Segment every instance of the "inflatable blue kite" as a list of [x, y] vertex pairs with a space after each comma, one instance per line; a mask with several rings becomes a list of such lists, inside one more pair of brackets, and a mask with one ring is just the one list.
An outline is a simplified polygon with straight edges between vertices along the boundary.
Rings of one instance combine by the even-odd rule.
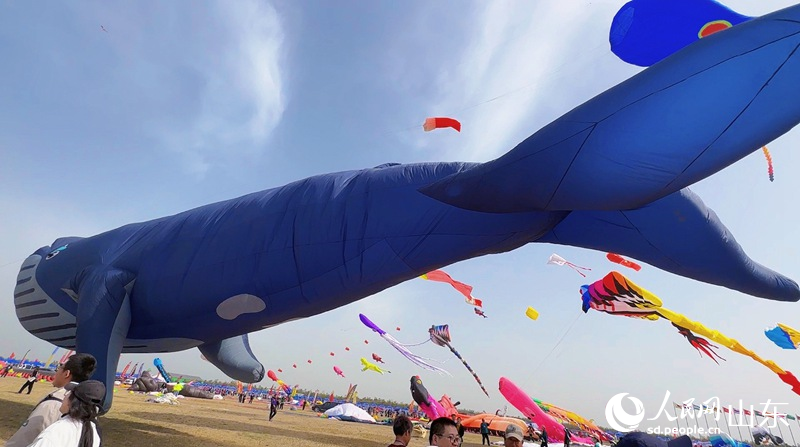
[[163, 361], [159, 358], [155, 358], [154, 360], [154, 364], [164, 380], [168, 383], [172, 382], [172, 378], [171, 377], [167, 372], [163, 365]]
[[625, 62], [641, 66], [649, 66], [663, 59], [700, 38], [705, 37], [753, 18], [741, 15], [713, 0], [632, 0], [624, 5], [614, 17], [610, 31], [609, 38], [612, 52]]
[[[787, 132], [800, 121], [800, 6], [793, 6], [704, 38], [581, 105], [527, 138], [511, 151], [488, 163], [389, 164], [363, 170], [326, 174], [148, 222], [131, 224], [89, 238], [65, 237], [35, 251], [21, 266], [14, 297], [17, 317], [28, 332], [64, 348], [94, 354], [99, 363], [94, 377], [112, 384], [120, 352], [168, 352], [198, 347], [204, 357], [234, 379], [250, 383], [263, 379], [264, 369], [249, 348], [247, 333], [340, 307], [422, 274], [465, 259], [513, 250], [535, 241], [589, 248], [631, 257], [676, 274], [774, 300], [798, 301], [800, 290], [793, 281], [751, 260], [716, 216], [686, 187], [719, 171]], [[109, 386], [104, 408], [110, 408], [113, 388]]]
[[792, 328], [777, 322], [776, 327], [765, 330], [765, 335], [778, 346], [784, 349], [797, 349], [800, 344], [800, 332]]

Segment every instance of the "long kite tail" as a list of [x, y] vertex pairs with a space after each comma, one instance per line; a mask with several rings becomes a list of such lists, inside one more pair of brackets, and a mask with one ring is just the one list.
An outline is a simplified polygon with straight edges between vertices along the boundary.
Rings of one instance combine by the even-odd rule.
[[473, 370], [458, 352], [458, 351], [453, 348], [448, 342], [444, 345], [447, 346], [451, 351], [464, 365], [473, 376], [487, 397], [489, 397], [488, 393], [477, 374]]
[[425, 358], [417, 355], [412, 352], [388, 333], [385, 333], [380, 336], [388, 342], [405, 357], [413, 363], [425, 369], [430, 370], [449, 375], [451, 375], [449, 372], [443, 369], [429, 363], [432, 359]]
[[717, 331], [710, 329], [698, 322], [689, 319], [683, 315], [662, 307], [658, 309], [658, 315], [678, 326], [687, 329], [694, 333], [720, 344], [735, 352], [749, 357], [766, 367], [775, 373], [786, 383], [791, 386], [795, 393], [800, 394], [800, 382], [791, 372], [784, 370], [773, 361], [764, 359], [753, 351], [745, 347], [737, 340], [731, 338]]
[[450, 375], [450, 373], [443, 369], [430, 364], [426, 358], [418, 356], [410, 351], [407, 347], [379, 327], [366, 316], [363, 314], [359, 314], [359, 317], [362, 323], [377, 333], [404, 356], [413, 363], [423, 368], [445, 374]]
[[772, 183], [774, 180], [774, 174], [772, 158], [770, 153], [767, 147], [763, 145], [762, 150], [765, 156], [768, 166], [768, 173], [769, 179]]
[[718, 358], [724, 361], [727, 359], [721, 357], [715, 350], [718, 346], [712, 344], [707, 340], [694, 334], [688, 329], [680, 326], [674, 323], [671, 324], [678, 329], [679, 333], [684, 336], [691, 345], [696, 348], [702, 357], [703, 353], [713, 360], [718, 364], [717, 358]]

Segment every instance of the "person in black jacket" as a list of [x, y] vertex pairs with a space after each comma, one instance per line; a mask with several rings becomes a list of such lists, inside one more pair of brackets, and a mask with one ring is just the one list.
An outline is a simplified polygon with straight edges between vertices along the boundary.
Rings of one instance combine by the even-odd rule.
[[39, 368], [35, 367], [30, 374], [29, 378], [27, 380], [23, 385], [18, 392], [19, 395], [23, 391], [27, 386], [28, 390], [27, 394], [31, 394], [32, 389], [34, 384], [38, 378]]

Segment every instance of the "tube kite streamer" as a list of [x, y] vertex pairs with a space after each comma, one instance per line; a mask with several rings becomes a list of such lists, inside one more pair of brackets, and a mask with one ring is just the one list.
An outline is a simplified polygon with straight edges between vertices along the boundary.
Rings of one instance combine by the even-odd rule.
[[450, 127], [459, 132], [461, 131], [461, 123], [457, 120], [447, 117], [431, 117], [426, 119], [423, 125], [423, 130], [427, 132], [431, 131], [435, 129], [444, 128]]
[[370, 362], [365, 358], [361, 356], [360, 360], [363, 367], [361, 372], [369, 370], [382, 374], [385, 372], [390, 373], [392, 372], [387, 370], [383, 370], [378, 366]]
[[278, 378], [276, 374], [272, 370], [268, 370], [267, 375], [267, 377], [274, 381], [275, 382], [280, 386], [281, 386], [286, 393], [290, 393], [292, 391], [290, 386]]
[[459, 359], [473, 376], [487, 397], [489, 397], [488, 393], [480, 379], [460, 354], [450, 345], [451, 339], [448, 325], [439, 325], [437, 326], [432, 326], [429, 330], [430, 339], [437, 345], [449, 348], [452, 353]]
[[547, 264], [553, 264], [561, 266], [567, 265], [578, 273], [583, 277], [586, 277], [586, 275], [578, 269], [590, 271], [592, 269], [585, 267], [579, 266], [568, 261], [559, 255], [554, 253], [549, 258]]
[[441, 270], [434, 270], [420, 276], [423, 279], [432, 281], [448, 283], [465, 297], [466, 302], [471, 305], [478, 307], [482, 307], [482, 301], [472, 296], [473, 287], [471, 286], [455, 280], [448, 274]]
[[[430, 364], [427, 359], [417, 355], [408, 350], [407, 346], [401, 343], [385, 331], [376, 325], [363, 314], [359, 314], [359, 317], [362, 323], [380, 335], [385, 340], [405, 357], [413, 363], [425, 369], [447, 374], [450, 375], [446, 370]], [[366, 359], [362, 359], [362, 363]]]
[[798, 349], [800, 346], [800, 332], [792, 328], [777, 322], [777, 325], [773, 328], [765, 330], [765, 335], [778, 346], [785, 349]]
[[774, 183], [774, 171], [773, 167], [772, 158], [768, 149], [766, 146], [763, 146], [762, 149], [768, 164], [768, 172], [769, 180]]
[[[549, 441], [562, 443], [564, 441], [565, 427], [557, 420], [552, 416], [544, 411], [539, 404], [509, 379], [502, 376], [499, 380], [499, 391], [510, 404], [519, 410], [522, 414], [538, 424], [539, 426], [547, 431]], [[573, 435], [572, 440], [582, 444], [591, 445], [593, 442], [591, 438], [584, 438]], [[597, 434], [602, 431], [598, 429], [594, 432]], [[573, 419], [577, 419], [577, 415], [573, 415]]]
[[635, 284], [618, 272], [611, 272], [602, 279], [590, 285], [585, 285], [581, 288], [584, 313], [591, 308], [606, 313], [650, 320], [654, 321], [662, 318], [671, 322], [690, 342], [701, 354], [706, 354], [716, 362], [713, 346], [701, 336], [718, 343], [733, 351], [751, 358], [777, 374], [781, 380], [791, 386], [795, 393], [800, 394], [800, 382], [791, 372], [783, 370], [773, 361], [763, 359], [754, 352], [742, 346], [740, 342], [690, 319], [683, 315], [662, 307], [662, 301], [656, 296]]
[[632, 269], [636, 271], [641, 271], [641, 266], [636, 263], [626, 259], [618, 254], [612, 253], [607, 253], [606, 257], [610, 261]]

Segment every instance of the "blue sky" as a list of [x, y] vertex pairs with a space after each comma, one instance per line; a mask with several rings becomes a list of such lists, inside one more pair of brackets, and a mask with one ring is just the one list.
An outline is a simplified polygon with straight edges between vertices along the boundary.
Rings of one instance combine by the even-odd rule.
[[[4, 250], [0, 258], [0, 353], [25, 352], [44, 360], [53, 347], [22, 330], [14, 314], [12, 295], [18, 267], [28, 254], [62, 236], [89, 236], [132, 222], [149, 220], [321, 173], [369, 167], [388, 162], [486, 161], [496, 157], [560, 115], [641, 70], [619, 61], [608, 49], [608, 26], [623, 1], [257, 2], [89, 2], [41, 5], [6, 1], [0, 15], [0, 183], [0, 236]], [[613, 395], [625, 391], [643, 400], [647, 414], [655, 413], [667, 390], [674, 400], [719, 398], [728, 403], [782, 402], [781, 409], [800, 413], [800, 400], [775, 375], [749, 359], [721, 349], [721, 366], [701, 358], [667, 322], [645, 322], [581, 312], [578, 287], [586, 282], [570, 269], [544, 265], [551, 252], [591, 268], [592, 282], [614, 268], [600, 252], [537, 244], [509, 253], [461, 262], [446, 269], [452, 276], [474, 286], [489, 318], [481, 320], [449, 286], [415, 279], [334, 311], [251, 334], [252, 349], [268, 369], [283, 368], [283, 381], [344, 394], [349, 383], [358, 383], [360, 394], [410, 401], [409, 378], [418, 373], [435, 396], [447, 393], [468, 408], [493, 412], [507, 404], [497, 390], [499, 376], [507, 376], [531, 394], [604, 422], [604, 404]], [[718, 215], [754, 259], [798, 279], [800, 238], [796, 209], [799, 132], [795, 130], [770, 144], [777, 180], [770, 184], [760, 151], [692, 187]], [[763, 336], [762, 330], [777, 321], [800, 327], [797, 305], [758, 299], [647, 267], [629, 278], [660, 296], [667, 306], [733, 337], [787, 369], [800, 371], [797, 353], [778, 349]], [[387, 328], [404, 343], [423, 341], [431, 324], [450, 324], [453, 342], [486, 384], [492, 398], [487, 399], [469, 374], [446, 349], [429, 344], [416, 348], [418, 354], [442, 360], [454, 377], [439, 376], [415, 368], [357, 320], [360, 311]], [[214, 378], [224, 378], [194, 350], [160, 356], [168, 369]], [[744, 14], [759, 15], [793, 4], [792, 0], [727, 1], [728, 6]], [[435, 115], [457, 117], [464, 131], [421, 132], [424, 118]], [[380, 353], [393, 373], [382, 376], [358, 371], [358, 357]], [[153, 355], [124, 355], [121, 362], [152, 362]], [[536, 323], [523, 315], [527, 305], [540, 310]], [[338, 365], [348, 378], [337, 378], [331, 366]]]

